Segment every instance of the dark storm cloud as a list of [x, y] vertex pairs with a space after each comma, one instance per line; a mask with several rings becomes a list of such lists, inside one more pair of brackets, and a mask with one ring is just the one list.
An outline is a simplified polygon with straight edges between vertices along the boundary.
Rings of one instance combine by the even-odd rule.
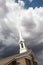
[[4, 45], [2, 40], [0, 40], [0, 59], [1, 59], [3, 54], [5, 54], [3, 52], [6, 46], [7, 45]]
[[[34, 49], [34, 51], [36, 54], [40, 52], [42, 49], [43, 51], [43, 42], [39, 44], [31, 47], [30, 45], [30, 47], [33, 51]], [[28, 46], [28, 48], [29, 48], [29, 47]]]
[[4, 58], [10, 56], [19, 52], [18, 48], [19, 49], [18, 44], [17, 46], [11, 45], [7, 47], [5, 47], [5, 49], [3, 51], [4, 54], [0, 56]]
[[[17, 46], [18, 44], [17, 43], [18, 43], [18, 36], [17, 36], [18, 35], [15, 29], [15, 32], [12, 32], [7, 26], [5, 26], [5, 23], [4, 26], [5, 26], [5, 28], [2, 26], [2, 29], [0, 33], [0, 59], [12, 55], [16, 53], [16, 50], [17, 52], [19, 51], [17, 49], [19, 48]], [[15, 32], [16, 32], [16, 33]], [[16, 44], [17, 44], [17, 45]], [[17, 47], [17, 48], [16, 47]], [[9, 52], [9, 53], [8, 53]], [[12, 52], [12, 53], [11, 52]]]
[[0, 49], [4, 47], [5, 47], [5, 46], [2, 41], [1, 39], [0, 42]]

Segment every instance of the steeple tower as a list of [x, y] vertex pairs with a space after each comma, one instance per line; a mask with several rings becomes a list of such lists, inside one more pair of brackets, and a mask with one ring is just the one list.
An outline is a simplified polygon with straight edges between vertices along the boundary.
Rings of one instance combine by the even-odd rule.
[[20, 38], [19, 43], [20, 49], [20, 53], [23, 53], [27, 51], [24, 41], [20, 32]]

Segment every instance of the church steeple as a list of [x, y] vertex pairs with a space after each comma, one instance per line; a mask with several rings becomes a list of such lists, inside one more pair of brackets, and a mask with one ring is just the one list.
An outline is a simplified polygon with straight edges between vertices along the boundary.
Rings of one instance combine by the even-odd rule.
[[20, 47], [20, 53], [23, 53], [27, 51], [24, 41], [21, 34], [20, 35], [19, 45]]

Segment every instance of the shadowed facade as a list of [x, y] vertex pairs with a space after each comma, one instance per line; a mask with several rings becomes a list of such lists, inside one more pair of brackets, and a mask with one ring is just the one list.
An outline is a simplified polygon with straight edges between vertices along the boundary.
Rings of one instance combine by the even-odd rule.
[[32, 50], [27, 50], [29, 51], [19, 54], [9, 57], [8, 57], [4, 59], [0, 60], [0, 65], [38, 65], [38, 62]]

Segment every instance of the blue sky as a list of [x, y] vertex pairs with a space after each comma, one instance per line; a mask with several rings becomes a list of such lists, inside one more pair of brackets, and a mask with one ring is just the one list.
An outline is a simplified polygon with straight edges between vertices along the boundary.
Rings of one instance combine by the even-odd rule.
[[[43, 0], [23, 0], [25, 4], [24, 8], [25, 8], [34, 7], [32, 8], [39, 7], [43, 7]], [[17, 2], [18, 0], [15, 1]]]
[[42, 7], [43, 5], [43, 0], [34, 0], [31, 2], [28, 1], [30, 0], [24, 0], [25, 4], [25, 6], [26, 8], [31, 7], [35, 8], [36, 7]]

